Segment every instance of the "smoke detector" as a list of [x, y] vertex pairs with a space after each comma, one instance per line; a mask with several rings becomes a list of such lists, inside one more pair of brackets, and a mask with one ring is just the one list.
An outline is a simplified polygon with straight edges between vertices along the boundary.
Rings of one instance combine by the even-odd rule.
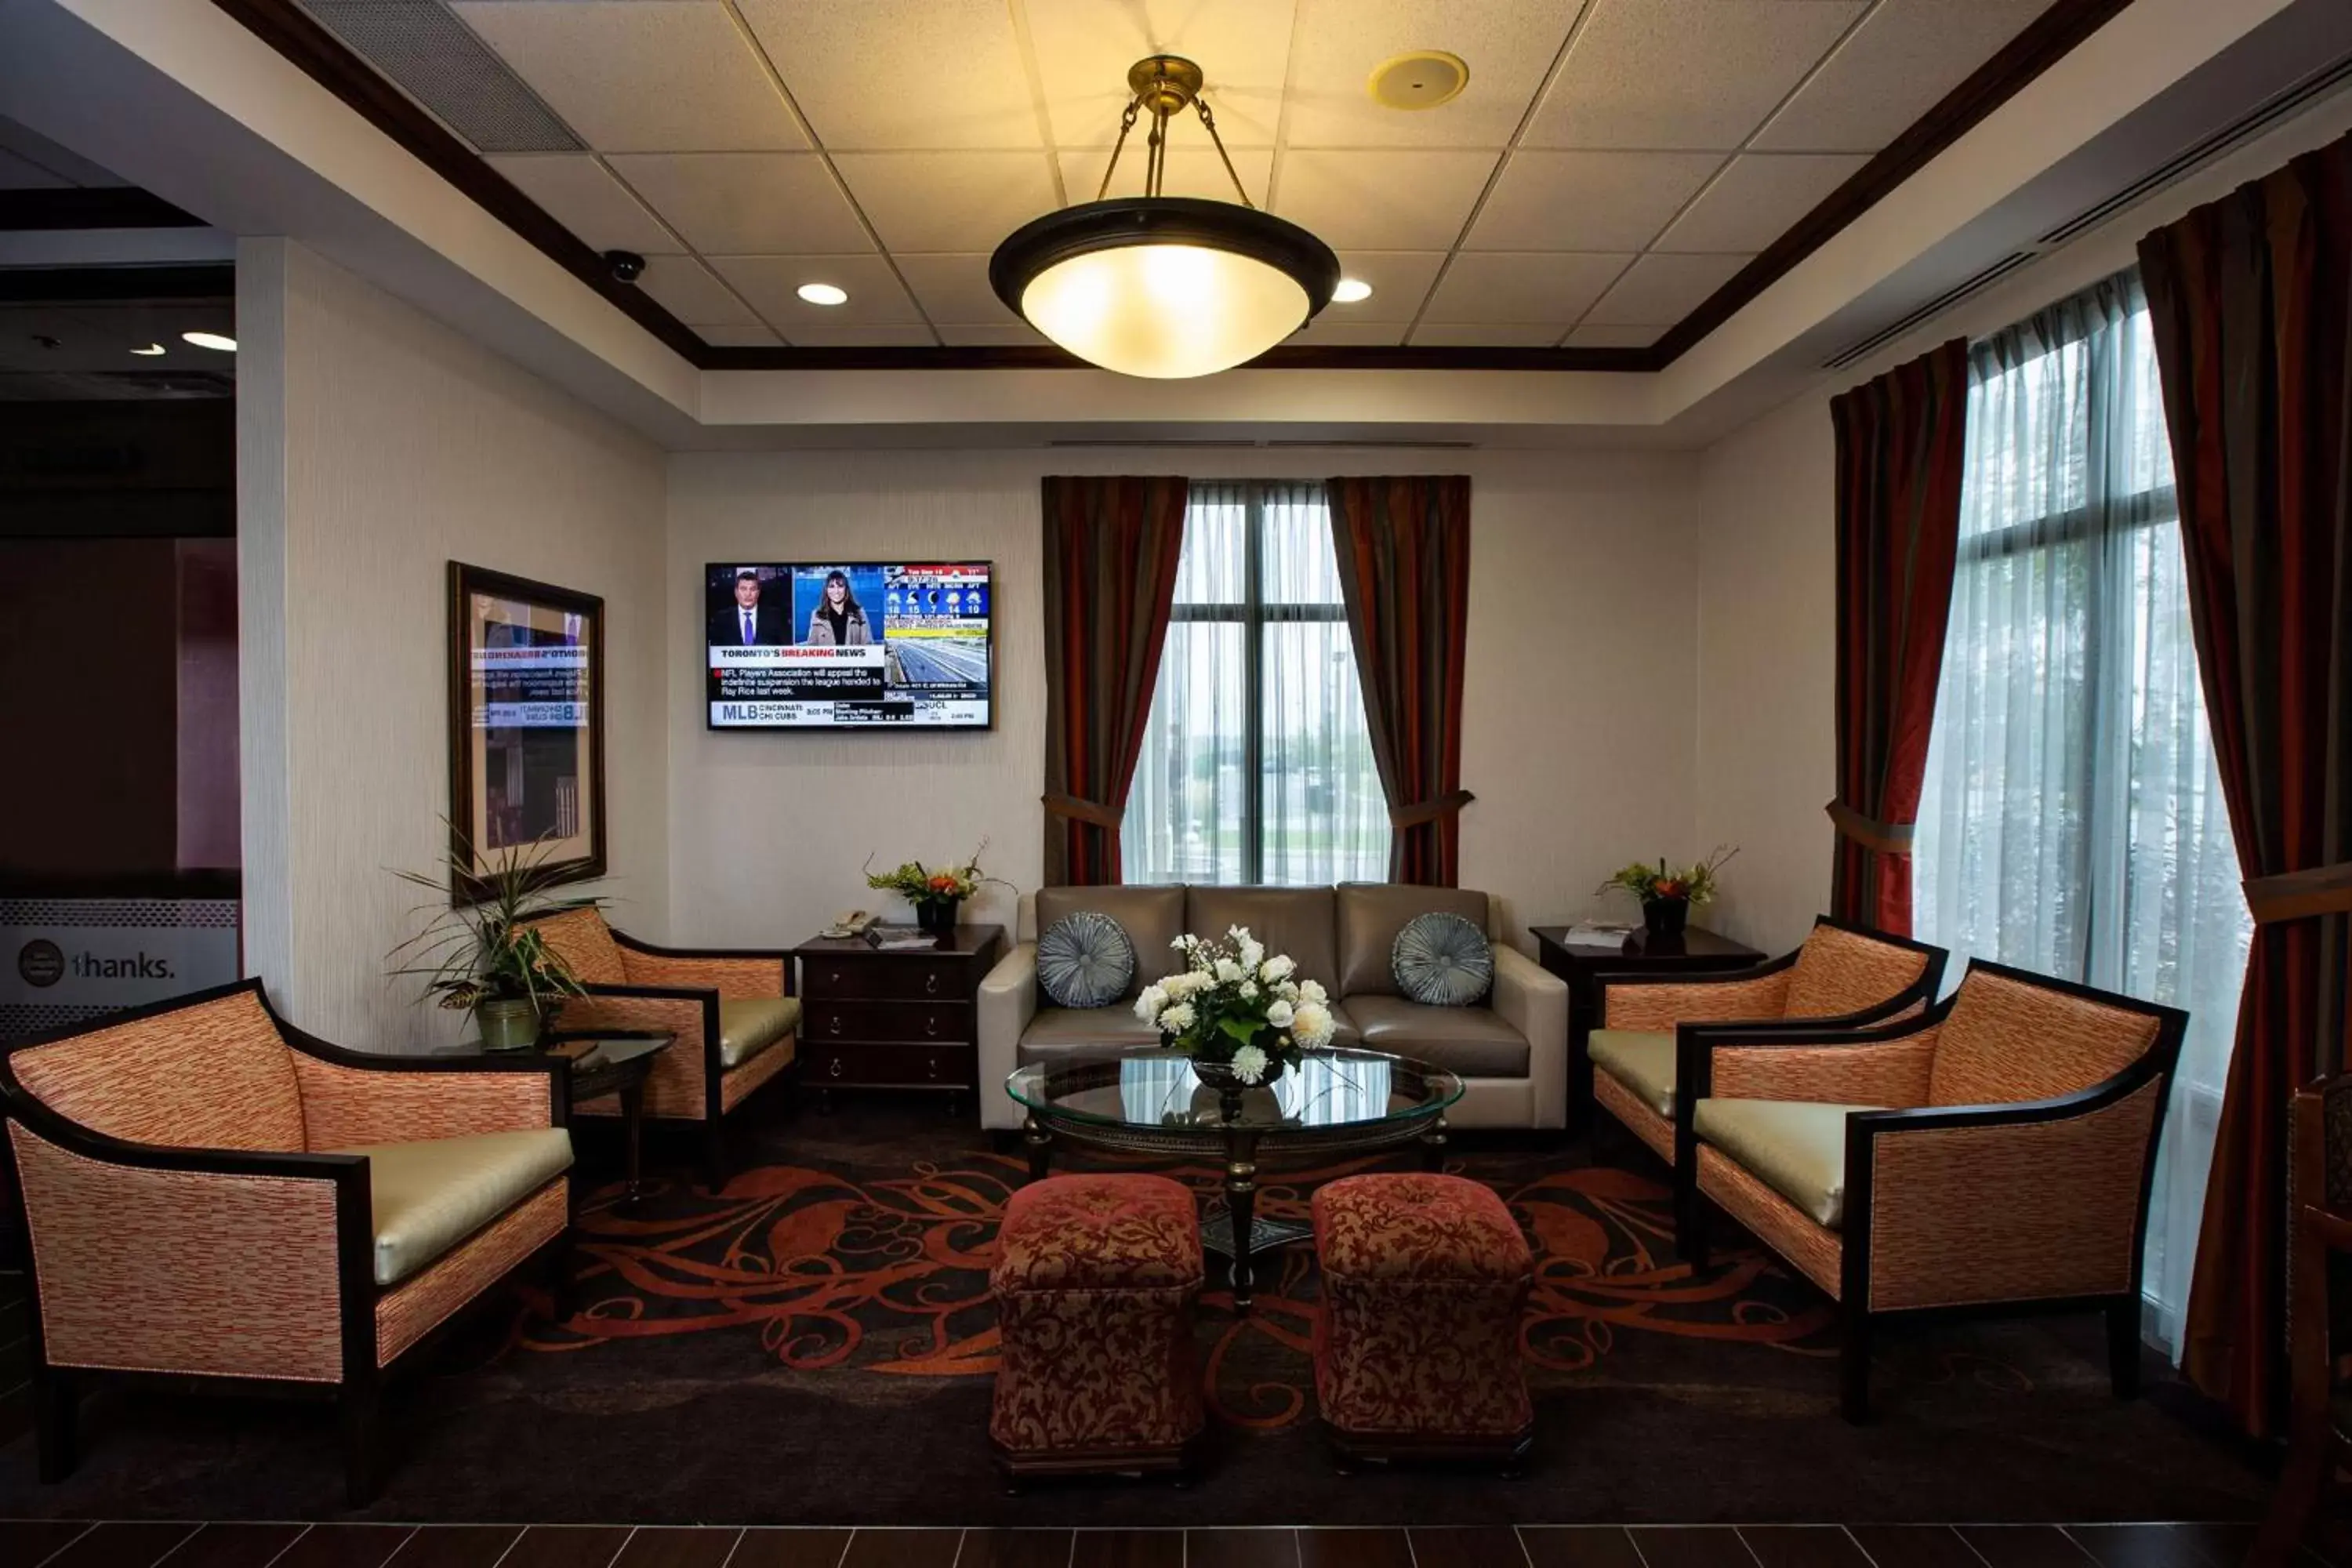
[[1368, 91], [1375, 100], [1387, 108], [1408, 110], [1428, 110], [1450, 101], [1464, 90], [1469, 76], [1467, 65], [1460, 57], [1445, 51], [1426, 50], [1402, 53], [1375, 67], [1368, 80]]

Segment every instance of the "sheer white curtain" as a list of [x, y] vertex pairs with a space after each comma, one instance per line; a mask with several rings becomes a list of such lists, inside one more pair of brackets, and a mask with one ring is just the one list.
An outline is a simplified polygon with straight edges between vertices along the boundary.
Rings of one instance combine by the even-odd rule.
[[1175, 881], [1305, 885], [1385, 878], [1390, 834], [1339, 583], [1323, 485], [1314, 481], [1196, 481], [1192, 487], [1171, 623], [1122, 832], [1124, 878], [1130, 883]]
[[2151, 1336], [2177, 1359], [2214, 1128], [2251, 931], [2201, 699], [2153, 344], [2136, 273], [2111, 279], [1978, 344], [1973, 350], [1958, 572], [1915, 850], [1915, 932], [1956, 954], [2003, 962], [2183, 1007], [2192, 1017], [2158, 1154], [2144, 1283]]

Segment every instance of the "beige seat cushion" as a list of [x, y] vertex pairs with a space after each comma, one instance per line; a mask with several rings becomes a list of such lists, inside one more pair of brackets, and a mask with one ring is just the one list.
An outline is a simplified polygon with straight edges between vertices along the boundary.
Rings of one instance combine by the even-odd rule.
[[1843, 1218], [1846, 1117], [1852, 1112], [1887, 1109], [1881, 1106], [1710, 1098], [1698, 1100], [1693, 1115], [1697, 1134], [1827, 1229], [1841, 1229]]
[[722, 999], [719, 1003], [721, 1033], [720, 1058], [722, 1070], [733, 1069], [782, 1039], [796, 1032], [802, 1017], [802, 1004], [796, 997]]
[[390, 1286], [411, 1277], [567, 1170], [573, 1160], [568, 1131], [557, 1128], [505, 1131], [447, 1139], [362, 1146], [331, 1152], [369, 1158], [374, 1243], [373, 1277], [378, 1286]]
[[1181, 961], [1172, 945], [1173, 939], [1183, 931], [1186, 889], [1179, 884], [1042, 888], [1034, 901], [1036, 931], [1042, 934], [1069, 914], [1090, 911], [1104, 914], [1118, 922], [1135, 947], [1136, 969], [1125, 995], [1130, 1002], [1146, 985], [1174, 972]]
[[1671, 1118], [1674, 1113], [1676, 1065], [1676, 1037], [1674, 1033], [1603, 1029], [1591, 1031], [1588, 1038], [1588, 1051], [1597, 1069], [1607, 1072], [1660, 1116]]
[[1348, 997], [1344, 1005], [1360, 1033], [1363, 1047], [1420, 1059], [1468, 1078], [1527, 1078], [1530, 1052], [1527, 1039], [1493, 1010], [1486, 1007], [1441, 1007], [1422, 1005], [1397, 997], [1373, 994]]
[[1402, 995], [1394, 978], [1392, 953], [1399, 932], [1412, 920], [1424, 913], [1445, 912], [1467, 918], [1482, 933], [1490, 931], [1488, 895], [1478, 890], [1381, 883], [1341, 883], [1336, 890], [1339, 977], [1333, 991], [1343, 995]]

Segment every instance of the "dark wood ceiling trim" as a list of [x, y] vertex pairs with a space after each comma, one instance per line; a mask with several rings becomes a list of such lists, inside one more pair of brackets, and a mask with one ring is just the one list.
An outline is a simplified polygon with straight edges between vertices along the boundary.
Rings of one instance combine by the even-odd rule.
[[471, 149], [290, 0], [213, 0], [215, 4], [454, 186], [687, 359], [699, 364], [706, 347], [701, 339], [635, 287], [617, 281], [600, 255], [494, 171]]
[[235, 273], [229, 263], [156, 266], [93, 266], [50, 268], [0, 268], [0, 303], [131, 302], [147, 300], [233, 302], [235, 295]]
[[2133, 0], [2058, 0], [1979, 68], [1653, 345], [1661, 366], [1672, 363], [1775, 283], [2128, 6]]
[[[1305, 369], [1644, 372], [1661, 370], [1735, 314], [2131, 4], [2133, 0], [2059, 0], [1654, 345], [1630, 349], [1521, 349], [1466, 347], [1282, 346], [1250, 363], [1252, 368]], [[717, 370], [847, 370], [1082, 368], [1082, 361], [1048, 346], [903, 348], [719, 347], [709, 345], [636, 288], [614, 279], [601, 257], [496, 173], [460, 140], [289, 0], [212, 1], [428, 166], [699, 368]]]
[[144, 229], [204, 226], [204, 221], [144, 191], [131, 186], [0, 190], [0, 231]]

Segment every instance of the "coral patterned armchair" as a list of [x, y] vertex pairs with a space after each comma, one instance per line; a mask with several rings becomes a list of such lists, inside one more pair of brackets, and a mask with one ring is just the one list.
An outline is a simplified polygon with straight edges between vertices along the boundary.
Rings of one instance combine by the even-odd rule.
[[2352, 1452], [2352, 1378], [2347, 1378], [2345, 1357], [2352, 1352], [2352, 1072], [2326, 1077], [2297, 1092], [2290, 1104], [2286, 1205], [2291, 1222], [2287, 1314], [2290, 1385], [2286, 1455], [2268, 1518], [2246, 1563], [2252, 1568], [2312, 1561], [2302, 1545], [2315, 1521], [2326, 1517], [2336, 1474]]
[[1675, 1093], [1684, 1052], [1702, 1048], [1706, 1026], [1808, 1020], [1808, 1026], [1828, 1029], [1861, 1027], [1921, 1009], [1936, 996], [1948, 955], [1941, 949], [1821, 916], [1800, 949], [1747, 970], [1717, 974], [1622, 974], [1599, 977], [1601, 1024], [1588, 1037], [1594, 1100], [1677, 1171], [1677, 1191], [1686, 1200], [1691, 1169], [1686, 1129], [1677, 1137], [1687, 1106]]
[[[653, 947], [610, 928], [600, 910], [590, 906], [534, 921], [547, 946], [563, 958], [589, 994], [565, 1001], [556, 1021], [562, 1031], [640, 1030], [674, 1034], [677, 1042], [656, 1057], [645, 1088], [644, 1112], [648, 1117], [698, 1122], [704, 1127], [706, 1183], [716, 1187], [724, 1177], [723, 1117], [794, 1062], [802, 1004], [788, 994], [790, 956], [782, 952], [682, 951]], [[618, 1097], [607, 1095], [572, 1108], [577, 1115], [618, 1115]]]
[[41, 1476], [58, 1480], [73, 1468], [78, 1391], [100, 1374], [331, 1397], [341, 1406], [350, 1500], [361, 1506], [374, 1492], [373, 1433], [380, 1387], [442, 1323], [536, 1257], [562, 1262], [570, 1226], [570, 1149], [560, 1068], [548, 1058], [401, 1058], [341, 1050], [286, 1025], [270, 1011], [258, 980], [247, 980], [12, 1048], [0, 1060], [0, 1102], [31, 1258], [33, 1393]]
[[[2137, 1392], [2140, 1270], [2154, 1152], [2188, 1016], [2178, 1010], [1974, 960], [1955, 994], [1918, 1016], [1848, 1033], [1789, 1025], [1711, 1031], [1681, 1086], [1693, 1101], [1696, 1189], [1840, 1303], [1843, 1402], [1848, 1420], [1866, 1418], [1872, 1327], [1885, 1318], [1987, 1311], [2102, 1310], [2107, 1321], [2111, 1376], [2118, 1398]], [[1686, 1260], [1706, 1267], [1706, 1201], [1689, 1205]]]

